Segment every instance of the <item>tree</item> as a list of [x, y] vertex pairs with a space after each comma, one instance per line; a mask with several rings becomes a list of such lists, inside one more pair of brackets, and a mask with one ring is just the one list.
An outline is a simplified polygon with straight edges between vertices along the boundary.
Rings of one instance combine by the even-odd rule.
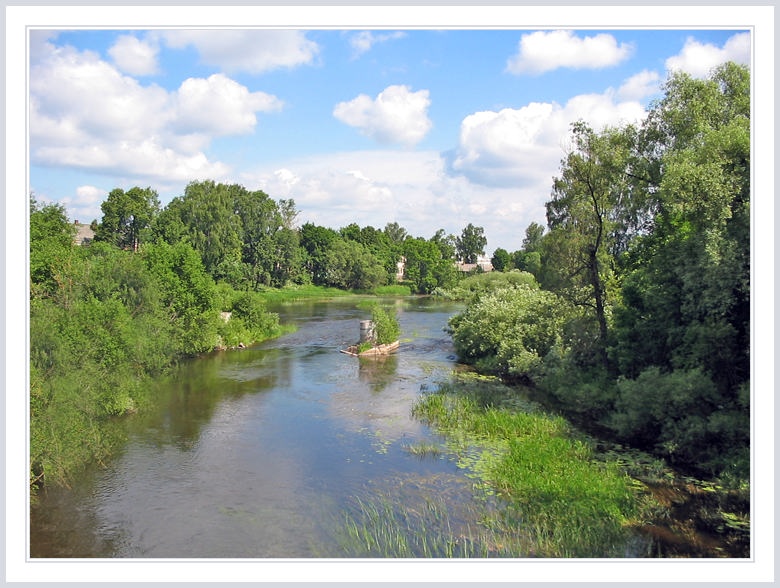
[[473, 264], [477, 262], [479, 256], [484, 255], [487, 240], [484, 234], [484, 229], [481, 227], [476, 227], [470, 222], [463, 230], [460, 237], [456, 238], [456, 247], [459, 258], [465, 263]]
[[554, 179], [552, 197], [546, 204], [550, 232], [544, 241], [548, 272], [544, 281], [546, 286], [555, 288], [575, 304], [592, 309], [598, 332], [595, 351], [602, 365], [608, 367], [607, 347], [608, 335], [607, 312], [608, 299], [607, 285], [613, 275], [613, 253], [617, 235], [623, 231], [621, 207], [632, 198], [632, 186], [628, 173], [635, 133], [633, 127], [609, 128], [598, 134], [582, 121], [572, 124], [572, 148], [562, 163], [561, 175]]
[[303, 264], [310, 275], [313, 283], [317, 285], [325, 285], [327, 278], [327, 262], [326, 255], [332, 243], [340, 238], [339, 234], [333, 229], [308, 223], [306, 223], [299, 229], [299, 239], [300, 245], [305, 253], [303, 256]]
[[95, 239], [108, 242], [121, 248], [137, 251], [143, 234], [151, 225], [160, 209], [160, 204], [157, 193], [149, 187], [143, 189], [139, 187], [134, 187], [126, 192], [119, 188], [112, 190], [101, 206], [103, 214], [102, 220], [97, 228]]
[[370, 290], [386, 283], [386, 271], [379, 260], [359, 242], [349, 240], [335, 239], [330, 245], [325, 255], [325, 284], [344, 289]]
[[740, 385], [749, 380], [750, 316], [750, 148], [749, 71], [744, 66], [726, 64], [714, 70], [709, 79], [699, 80], [678, 72], [667, 81], [665, 97], [655, 105], [648, 118], [644, 135], [656, 142], [654, 167], [662, 171], [652, 191], [657, 207], [652, 233], [640, 240], [632, 252], [633, 263], [622, 290], [622, 304], [617, 313], [618, 344], [614, 352], [626, 374], [634, 378], [644, 369], [654, 365], [667, 369], [703, 367], [733, 404]]
[[200, 254], [205, 270], [215, 278], [224, 277], [226, 267], [234, 267], [242, 262], [243, 230], [241, 217], [236, 214], [235, 198], [237, 189], [210, 181], [194, 181], [188, 184], [183, 195], [174, 199], [159, 216], [154, 231], [172, 245], [184, 239]]
[[546, 229], [540, 224], [532, 221], [526, 229], [525, 236], [522, 243], [522, 250], [527, 253], [538, 251], [541, 245], [542, 238]]
[[493, 255], [491, 259], [491, 263], [494, 269], [494, 270], [502, 272], [511, 269], [512, 260], [510, 255], [504, 248], [499, 248], [495, 250]]
[[58, 204], [40, 204], [31, 195], [30, 200], [30, 271], [31, 295], [52, 295], [58, 290], [57, 275], [71, 253], [75, 231], [74, 225], [68, 221], [64, 207]]
[[392, 243], [400, 243], [404, 241], [408, 236], [407, 231], [396, 222], [387, 223], [384, 229], [384, 233], [387, 237]]

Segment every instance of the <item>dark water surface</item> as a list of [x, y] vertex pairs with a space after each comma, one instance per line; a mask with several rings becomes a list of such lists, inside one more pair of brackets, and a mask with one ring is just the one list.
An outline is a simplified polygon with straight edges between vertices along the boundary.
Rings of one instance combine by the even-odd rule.
[[44, 491], [31, 516], [31, 557], [258, 558], [315, 557], [349, 557], [333, 533], [344, 523], [344, 511], [358, 499], [391, 492], [413, 502], [429, 494], [447, 497], [448, 508], [468, 510], [471, 483], [452, 461], [440, 456], [418, 457], [407, 451], [410, 445], [435, 438], [428, 428], [412, 418], [409, 411], [423, 389], [432, 388], [449, 377], [456, 364], [451, 342], [443, 327], [459, 306], [423, 299], [408, 298], [395, 300], [402, 332], [400, 352], [384, 360], [360, 360], [338, 352], [358, 339], [360, 322], [369, 313], [358, 308], [355, 299], [298, 303], [278, 307], [282, 322], [297, 324], [296, 332], [251, 348], [219, 353], [185, 363], [172, 379], [159, 386], [159, 402], [150, 413], [126, 420], [128, 443], [106, 467], [88, 471], [74, 489]]

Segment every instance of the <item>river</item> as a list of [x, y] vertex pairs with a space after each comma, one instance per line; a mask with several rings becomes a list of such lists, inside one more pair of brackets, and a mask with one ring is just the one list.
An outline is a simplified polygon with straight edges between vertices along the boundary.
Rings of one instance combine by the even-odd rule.
[[395, 303], [402, 333], [400, 352], [383, 360], [360, 360], [338, 352], [357, 340], [360, 320], [368, 317], [353, 298], [282, 305], [275, 309], [283, 323], [295, 323], [297, 331], [246, 349], [216, 353], [187, 362], [155, 389], [155, 408], [123, 421], [127, 440], [111, 462], [88, 470], [73, 489], [45, 489], [31, 514], [30, 549], [31, 557], [170, 558], [257, 558], [350, 557], [335, 532], [344, 525], [344, 512], [362, 500], [389, 495], [411, 507], [431, 496], [445, 497], [453, 519], [466, 521], [472, 510], [471, 481], [444, 455], [420, 457], [409, 451], [410, 446], [437, 439], [434, 433], [411, 416], [410, 409], [422, 391], [448, 378], [456, 366], [452, 344], [443, 327], [459, 306], [423, 298], [407, 298], [384, 302]]

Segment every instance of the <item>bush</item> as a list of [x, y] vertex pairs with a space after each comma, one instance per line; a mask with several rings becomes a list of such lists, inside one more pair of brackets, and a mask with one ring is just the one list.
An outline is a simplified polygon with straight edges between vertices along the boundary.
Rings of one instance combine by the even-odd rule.
[[449, 322], [456, 351], [461, 360], [475, 365], [482, 371], [533, 379], [539, 376], [543, 359], [560, 340], [563, 326], [569, 311], [567, 305], [553, 293], [526, 286], [503, 288], [475, 298], [462, 313], [453, 317]]
[[398, 340], [400, 335], [400, 326], [394, 311], [385, 310], [376, 303], [372, 308], [372, 320], [374, 324], [375, 331], [376, 343], [380, 345], [392, 343]]
[[747, 439], [736, 439], [735, 436], [747, 436], [749, 418], [747, 410], [726, 410], [721, 406], [716, 384], [701, 369], [662, 371], [655, 366], [645, 370], [635, 379], [619, 379], [618, 386], [619, 394], [610, 424], [618, 434], [629, 442], [651, 448], [676, 462], [699, 466], [709, 464], [712, 460], [721, 461], [719, 453], [728, 452], [734, 444], [746, 446]]
[[471, 301], [481, 294], [491, 292], [509, 287], [526, 287], [538, 289], [539, 285], [533, 275], [527, 272], [514, 270], [507, 272], [488, 272], [471, 275], [461, 280], [459, 284], [449, 289], [437, 289], [434, 293], [439, 296], [457, 300]]

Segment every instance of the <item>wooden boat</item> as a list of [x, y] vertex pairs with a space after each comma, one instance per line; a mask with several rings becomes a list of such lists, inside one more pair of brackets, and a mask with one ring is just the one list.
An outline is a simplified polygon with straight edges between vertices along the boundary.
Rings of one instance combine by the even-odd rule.
[[396, 341], [388, 344], [376, 345], [362, 352], [358, 352], [358, 345], [352, 345], [345, 349], [340, 349], [340, 352], [355, 357], [372, 357], [389, 355], [397, 350], [400, 345], [400, 341]]

